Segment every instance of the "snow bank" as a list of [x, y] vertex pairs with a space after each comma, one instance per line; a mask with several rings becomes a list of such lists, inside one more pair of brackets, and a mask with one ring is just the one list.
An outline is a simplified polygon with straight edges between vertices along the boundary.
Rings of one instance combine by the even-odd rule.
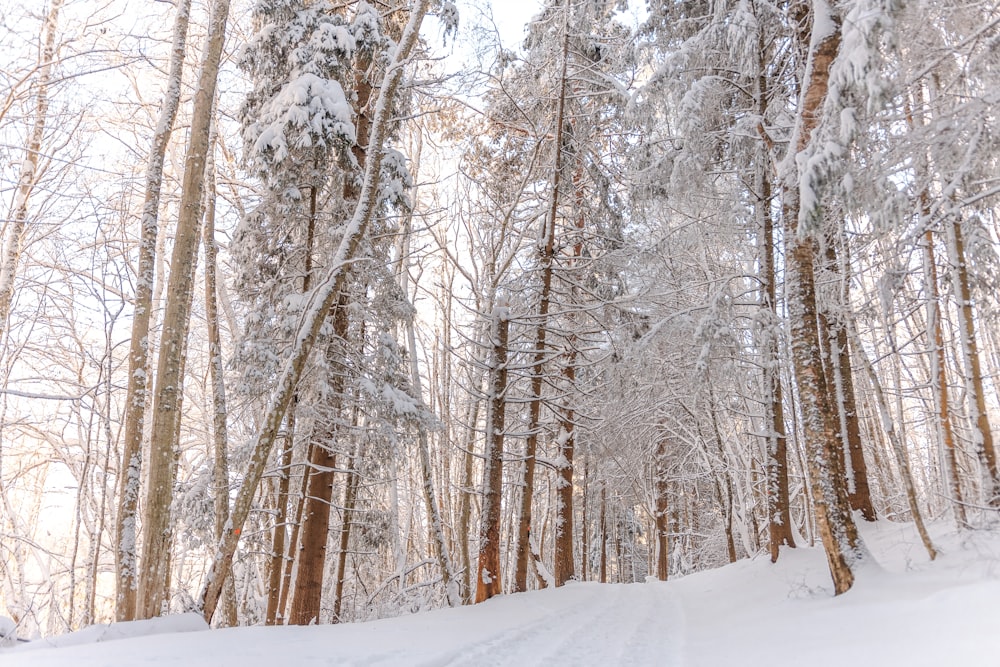
[[[34, 641], [22, 645], [10, 652], [28, 652], [48, 648], [63, 648], [156, 635], [174, 634], [208, 630], [209, 626], [199, 614], [187, 613], [144, 620], [93, 625], [72, 633]], [[0, 619], [0, 634], [2, 634], [2, 619]]]
[[0, 648], [7, 647], [15, 645], [17, 641], [16, 632], [16, 623], [11, 619], [4, 616], [0, 616]]

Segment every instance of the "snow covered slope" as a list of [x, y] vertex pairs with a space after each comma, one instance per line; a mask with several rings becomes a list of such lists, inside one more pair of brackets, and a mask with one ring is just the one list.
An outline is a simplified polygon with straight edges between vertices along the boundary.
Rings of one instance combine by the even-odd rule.
[[433, 612], [361, 624], [314, 627], [254, 628], [202, 631], [167, 620], [152, 621], [145, 630], [165, 633], [112, 641], [66, 646], [46, 646], [44, 641], [0, 651], [2, 667], [103, 667], [148, 665], [198, 667], [303, 667], [339, 665], [423, 666], [638, 665], [709, 667], [732, 665], [978, 666], [1000, 665], [1000, 533], [936, 534], [942, 554], [932, 565], [908, 527], [883, 523], [866, 529], [866, 539], [880, 562], [860, 574], [855, 590], [833, 599], [824, 556], [818, 548], [785, 552], [777, 566], [762, 558], [670, 581], [628, 585], [572, 584], [560, 589], [499, 597], [479, 606]]

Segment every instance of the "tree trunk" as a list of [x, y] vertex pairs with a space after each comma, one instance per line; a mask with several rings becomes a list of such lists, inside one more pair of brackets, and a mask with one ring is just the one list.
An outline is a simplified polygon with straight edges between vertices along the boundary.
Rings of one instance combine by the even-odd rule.
[[562, 167], [565, 106], [567, 91], [568, 48], [569, 39], [568, 32], [564, 36], [560, 90], [556, 114], [554, 157], [552, 177], [552, 194], [543, 240], [544, 245], [540, 250], [542, 284], [539, 298], [538, 321], [536, 331], [530, 395], [529, 416], [524, 461], [525, 470], [522, 491], [516, 551], [514, 590], [520, 593], [527, 590], [528, 561], [531, 557], [530, 536], [534, 479], [538, 437], [541, 427], [541, 414], [544, 366], [546, 358], [546, 343], [555, 251], [556, 223], [559, 204], [559, 193]]
[[342, 512], [342, 521], [339, 539], [339, 545], [334, 594], [332, 621], [337, 624], [342, 621], [342, 613], [344, 586], [346, 577], [346, 564], [353, 522], [353, 516], [357, 501], [357, 492], [360, 479], [361, 444], [359, 443], [350, 460], [350, 467], [344, 493], [344, 506]]
[[479, 555], [476, 576], [476, 590], [475, 603], [479, 603], [503, 592], [500, 568], [501, 507], [503, 472], [503, 456], [507, 378], [507, 353], [509, 326], [509, 313], [504, 302], [494, 307], [494, 324], [495, 328], [490, 419], [487, 435], [483, 481], [483, 495], [482, 516], [480, 528]]
[[[205, 255], [205, 313], [208, 338], [212, 411], [214, 508], [215, 512], [214, 535], [216, 542], [222, 539], [229, 514], [229, 483], [227, 409], [218, 304], [217, 273], [217, 258], [218, 250], [215, 238], [215, 176], [214, 161], [210, 150], [205, 172], [207, 184], [203, 236], [203, 244]], [[219, 625], [232, 628], [238, 624], [234, 586], [231, 580], [224, 594], [224, 613]], [[213, 146], [215, 139], [214, 123], [208, 144]]]
[[[298, 565], [288, 622], [292, 625], [307, 625], [320, 622], [323, 582], [327, 562], [330, 510], [333, 500], [337, 455], [333, 447], [337, 434], [337, 428], [332, 426], [322, 430], [326, 437], [316, 439], [311, 443], [308, 470], [308, 480], [301, 523], [301, 541], [298, 552]], [[329, 345], [338, 350], [327, 356], [333, 363], [345, 353], [348, 330], [348, 302], [346, 293], [342, 293], [332, 316], [333, 340]], [[347, 368], [334, 368], [327, 406], [329, 413], [327, 418], [333, 423], [342, 409], [347, 373]]]
[[[575, 577], [574, 540], [574, 510], [573, 461], [575, 445], [575, 413], [572, 407], [567, 407], [564, 412], [559, 437], [559, 458], [557, 474], [556, 530], [554, 540], [554, 568], [553, 573], [556, 586], [561, 586]], [[566, 393], [571, 394], [575, 379], [575, 351], [572, 351], [564, 373], [567, 382]]]
[[27, 224], [29, 200], [40, 176], [41, 147], [48, 119], [49, 97], [53, 63], [56, 55], [56, 40], [60, 10], [64, 0], [52, 0], [44, 21], [42, 46], [37, 69], [35, 118], [25, 146], [25, 156], [21, 166], [10, 219], [1, 226], [4, 232], [2, 255], [0, 262], [0, 336], [7, 330], [14, 293], [14, 283], [23, 246]]
[[[418, 454], [422, 489], [435, 552], [449, 604], [452, 607], [461, 605], [461, 599], [455, 578], [448, 545], [445, 539], [443, 523], [434, 487], [427, 430], [423, 423], [417, 424], [418, 436]], [[418, 364], [414, 324], [412, 318], [407, 324], [407, 334], [413, 390], [419, 400], [422, 404], [422, 391]]]
[[607, 583], [607, 567], [608, 563], [607, 554], [607, 543], [608, 539], [606, 510], [607, 502], [607, 493], [606, 484], [602, 482], [600, 498], [600, 505], [599, 528], [600, 540], [599, 579], [600, 583]]
[[275, 515], [268, 575], [267, 602], [265, 617], [265, 625], [276, 625], [279, 613], [284, 614], [280, 606], [283, 568], [285, 561], [285, 539], [287, 532], [288, 504], [294, 436], [294, 407], [289, 410], [278, 472], [279, 478], [276, 502]]
[[[948, 389], [947, 366], [941, 318], [941, 300], [938, 285], [937, 269], [933, 244], [933, 232], [929, 228], [924, 234], [925, 254], [925, 281], [927, 292], [927, 327], [931, 337], [929, 343], [931, 354], [932, 385], [935, 385], [935, 397], [938, 416], [939, 436], [945, 454], [947, 482], [951, 503], [958, 528], [968, 528], [968, 522], [960, 479], [956, 442], [952, 423]], [[927, 193], [922, 193], [925, 200]]]
[[[773, 197], [770, 172], [773, 164], [770, 154], [771, 141], [764, 128], [762, 119], [758, 129], [763, 139], [757, 150], [758, 162], [755, 169], [755, 191], [757, 195], [755, 214], [761, 233], [761, 251], [762, 307], [768, 311], [769, 325], [763, 335], [764, 379], [766, 395], [766, 417], [768, 432], [765, 444], [766, 454], [765, 473], [766, 481], [768, 530], [771, 561], [776, 563], [781, 546], [795, 547], [790, 514], [786, 428], [784, 422], [784, 416], [779, 354], [780, 327], [777, 306], [777, 283], [775, 265], [774, 221], [771, 210]], [[754, 92], [759, 118], [766, 118], [768, 107], [767, 70], [765, 60], [766, 45], [763, 31], [758, 32], [758, 74], [754, 83]]]
[[[888, 438], [899, 468], [907, 499], [908, 506], [915, 525], [930, 559], [935, 560], [937, 553], [926, 529], [920, 512], [914, 487], [905, 445], [895, 428], [890, 409], [877, 374], [863, 347], [858, 340], [858, 336], [852, 325], [847, 325], [851, 327], [851, 334], [854, 339], [867, 374], [873, 388], [883, 428]], [[899, 388], [897, 379], [897, 393]]]
[[823, 368], [817, 316], [814, 265], [820, 258], [815, 232], [800, 229], [799, 218], [817, 214], [817, 211], [800, 211], [800, 178], [796, 157], [809, 147], [813, 130], [818, 126], [828, 89], [830, 68], [838, 52], [840, 43], [840, 16], [823, 0], [814, 0], [809, 58], [803, 83], [800, 107], [784, 167], [783, 201], [788, 279], [788, 307], [791, 324], [791, 345], [802, 414], [804, 435], [816, 522], [826, 553], [836, 594], [847, 592], [854, 582], [853, 565], [863, 558], [863, 547], [851, 514], [842, 467], [840, 442], [837, 436], [837, 416], [835, 399], [831, 394]]
[[137, 536], [136, 521], [140, 491], [142, 443], [144, 429], [149, 367], [149, 335], [152, 311], [158, 225], [158, 213], [165, 155], [179, 105], [185, 47], [189, 21], [191, 0], [182, 0], [178, 5], [174, 28], [173, 41], [167, 84], [147, 168], [144, 203], [142, 210], [134, 312], [131, 331], [126, 399], [124, 411], [124, 435], [118, 496], [119, 502], [116, 525], [116, 570], [117, 574], [116, 619], [122, 622], [136, 619]]
[[[471, 499], [472, 493], [475, 456], [474, 454], [476, 426], [479, 418], [480, 406], [480, 400], [473, 395], [469, 409], [468, 438], [464, 452], [463, 474], [462, 478], [461, 495], [459, 499], [458, 518], [459, 523], [458, 534], [462, 572], [462, 590], [463, 600], [471, 601], [473, 597], [472, 582], [471, 578], [472, 566], [470, 550], [470, 526], [472, 515]], [[475, 389], [481, 389], [480, 385]]]
[[[654, 464], [655, 519], [656, 543], [656, 575], [658, 580], [667, 581], [669, 574], [669, 529], [669, 486], [667, 476], [667, 441], [665, 437], [661, 437], [657, 443]], [[602, 490], [602, 510], [603, 508], [603, 488]]]
[[150, 461], [144, 507], [142, 565], [139, 582], [138, 617], [149, 618], [160, 615], [167, 600], [168, 562], [172, 539], [170, 511], [176, 474], [176, 452], [178, 445], [183, 393], [184, 370], [198, 245], [201, 228], [201, 207], [203, 199], [206, 158], [211, 147], [209, 141], [216, 86], [229, 8], [229, 0], [213, 0], [207, 44], [196, 91], [182, 187], [181, 199], [171, 264], [153, 400], [153, 417], [150, 446]]
[[[831, 310], [827, 313], [828, 331], [829, 368], [833, 373], [827, 376], [833, 378], [839, 418], [839, 432], [845, 455], [849, 502], [852, 510], [860, 511], [865, 521], [876, 521], [876, 514], [870, 492], [867, 466], [863, 453], [860, 427], [857, 410], [849, 342], [843, 314]], [[843, 269], [836, 247], [836, 238], [831, 236], [826, 239], [825, 257], [828, 271], [835, 277], [841, 288], [836, 300], [842, 309], [850, 309], [850, 297], [849, 292], [850, 276], [846, 275], [846, 261]]]
[[983, 376], [975, 328], [973, 306], [960, 219], [955, 219], [949, 226], [948, 244], [953, 268], [953, 279], [959, 299], [960, 335], [965, 366], [966, 393], [971, 412], [974, 418], [973, 439], [977, 454], [984, 469], [984, 493], [986, 502], [992, 507], [1000, 509], [1000, 476], [985, 399]]

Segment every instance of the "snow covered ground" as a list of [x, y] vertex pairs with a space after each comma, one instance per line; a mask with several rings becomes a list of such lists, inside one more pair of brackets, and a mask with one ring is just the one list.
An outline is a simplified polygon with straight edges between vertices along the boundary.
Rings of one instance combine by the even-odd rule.
[[[192, 616], [85, 629], [79, 633], [0, 650], [0, 665], [7, 667], [97, 667], [156, 665], [268, 667], [301, 667], [341, 665], [422, 666], [639, 665], [709, 667], [729, 665], [890, 666], [1000, 666], [1000, 533], [982, 531], [958, 535], [939, 525], [934, 537], [942, 555], [931, 564], [910, 527], [883, 523], [865, 527], [865, 538], [880, 563], [861, 572], [854, 590], [834, 599], [823, 553], [818, 548], [787, 551], [776, 566], [763, 557], [670, 581], [628, 585], [572, 584], [560, 589], [500, 597], [478, 606], [444, 610], [361, 624], [313, 627], [246, 628], [207, 630]], [[119, 640], [115, 637], [158, 632]]]

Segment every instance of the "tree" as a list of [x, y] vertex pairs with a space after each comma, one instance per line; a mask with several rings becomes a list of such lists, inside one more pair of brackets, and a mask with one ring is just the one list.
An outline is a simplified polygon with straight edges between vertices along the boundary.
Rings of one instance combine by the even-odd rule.
[[493, 313], [494, 322], [490, 401], [482, 488], [483, 494], [478, 563], [476, 570], [476, 587], [475, 602], [480, 603], [502, 592], [501, 563], [501, 512], [505, 424], [505, 414], [507, 386], [507, 351], [509, 339], [509, 313], [506, 304], [499, 299]]
[[3, 224], [3, 244], [0, 259], [0, 335], [7, 330], [15, 287], [15, 280], [28, 222], [29, 201], [41, 173], [41, 149], [46, 130], [50, 100], [49, 94], [57, 52], [56, 38], [59, 25], [59, 14], [64, 0], [52, 0], [45, 17], [36, 75], [34, 120], [25, 147], [25, 155], [20, 166], [17, 187], [10, 216]]
[[153, 416], [150, 445], [149, 473], [144, 498], [143, 543], [137, 616], [148, 619], [160, 614], [167, 595], [171, 541], [170, 511], [176, 472], [175, 452], [178, 446], [182, 408], [185, 361], [197, 252], [201, 234], [202, 206], [205, 190], [204, 175], [208, 152], [212, 148], [209, 141], [216, 87], [229, 9], [229, 0], [213, 0], [209, 30], [192, 113], [192, 126], [188, 143], [180, 207], [173, 251], [153, 398]]
[[201, 595], [201, 604], [206, 618], [210, 619], [215, 611], [224, 582], [229, 573], [239, 537], [239, 531], [245, 522], [271, 450], [306, 363], [321, 328], [342, 290], [346, 279], [346, 266], [353, 260], [375, 212], [381, 175], [381, 169], [393, 106], [404, 68], [417, 41], [420, 25], [428, 7], [428, 0], [416, 0], [410, 6], [409, 19], [397, 46], [375, 105], [362, 185], [357, 205], [350, 221], [345, 225], [342, 238], [325, 274], [307, 297], [303, 318], [291, 350], [283, 366], [251, 448], [252, 454], [247, 472], [231, 510], [230, 531], [221, 542]]
[[842, 463], [843, 457], [838, 432], [835, 396], [830, 380], [824, 372], [819, 331], [815, 277], [816, 265], [822, 260], [818, 234], [823, 222], [823, 212], [814, 192], [818, 184], [813, 173], [802, 173], [801, 165], [816, 148], [813, 137], [823, 118], [823, 111], [829, 88], [830, 71], [841, 44], [841, 12], [823, 0], [813, 0], [811, 8], [811, 27], [808, 31], [808, 57], [796, 120], [787, 155], [782, 165], [782, 207], [788, 271], [788, 304], [791, 333], [791, 345], [797, 386], [801, 404], [803, 428], [817, 524], [837, 594], [848, 591], [854, 583], [853, 567], [864, 558], [864, 548], [851, 515]]
[[134, 309], [129, 354], [129, 370], [124, 420], [125, 427], [120, 479], [118, 493], [119, 505], [116, 520], [116, 547], [117, 593], [116, 618], [120, 621], [136, 619], [137, 565], [137, 530], [136, 519], [141, 486], [141, 462], [149, 372], [150, 326], [152, 315], [158, 220], [165, 157], [180, 102], [184, 59], [191, 5], [190, 0], [183, 0], [177, 7], [167, 82], [148, 160], [143, 207], [141, 214], [139, 251]]

